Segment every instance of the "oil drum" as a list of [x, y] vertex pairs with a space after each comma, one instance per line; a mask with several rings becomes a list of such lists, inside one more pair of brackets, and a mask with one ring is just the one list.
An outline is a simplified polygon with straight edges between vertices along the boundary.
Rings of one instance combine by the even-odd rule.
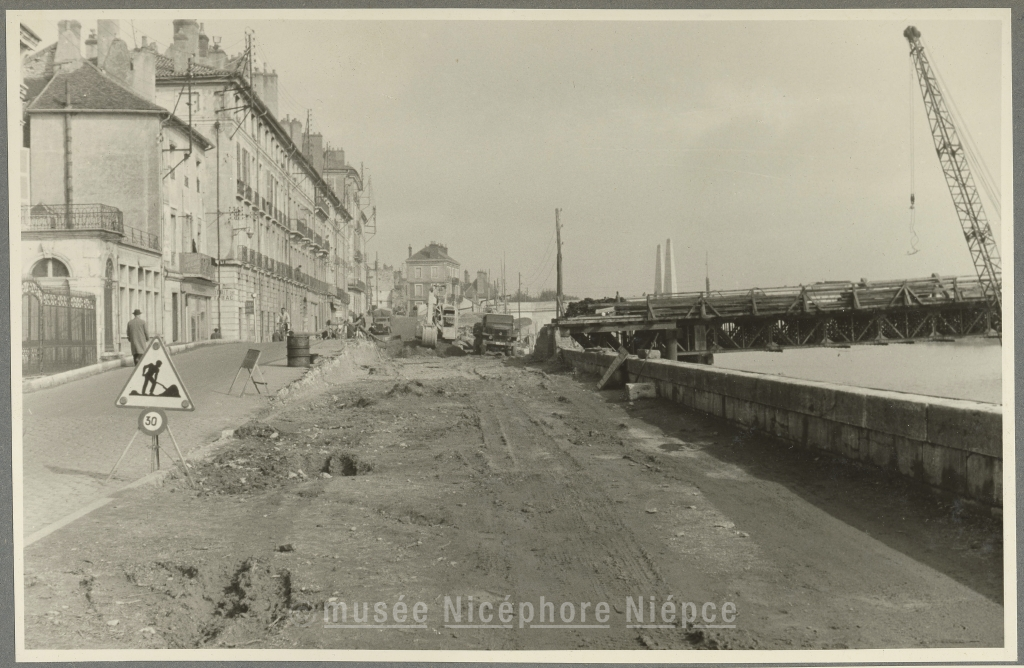
[[287, 365], [290, 367], [306, 367], [310, 366], [310, 351], [309, 346], [310, 334], [294, 333], [288, 336], [287, 341]]

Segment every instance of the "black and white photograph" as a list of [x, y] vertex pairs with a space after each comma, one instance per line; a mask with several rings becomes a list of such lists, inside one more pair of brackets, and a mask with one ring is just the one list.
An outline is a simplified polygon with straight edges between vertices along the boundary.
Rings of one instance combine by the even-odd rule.
[[1013, 283], [1013, 181], [1011, 9], [987, 9], [145, 9], [67, 9], [7, 10], [14, 654], [19, 661], [396, 661], [620, 663], [992, 662], [1017, 660]]

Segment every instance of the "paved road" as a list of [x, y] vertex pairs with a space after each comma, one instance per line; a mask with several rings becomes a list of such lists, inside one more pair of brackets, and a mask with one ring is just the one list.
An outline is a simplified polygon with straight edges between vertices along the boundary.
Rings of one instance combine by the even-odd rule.
[[[150, 472], [149, 439], [139, 436], [109, 484], [103, 482], [136, 430], [139, 409], [116, 409], [114, 402], [133, 369], [121, 368], [24, 396], [23, 468], [24, 532], [25, 536]], [[201, 347], [174, 356], [174, 363], [197, 409], [193, 412], [168, 412], [169, 424], [183, 452], [216, 439], [223, 429], [233, 428], [261, 410], [267, 400], [253, 393], [251, 386], [244, 397], [238, 398], [239, 383], [231, 396], [226, 393], [248, 348], [261, 349], [261, 364], [273, 392], [301, 376], [306, 369], [287, 367], [284, 342], [257, 344], [243, 342]], [[174, 451], [169, 439], [161, 439], [161, 444]], [[161, 467], [173, 466], [162, 454]], [[321, 350], [337, 342], [318, 343]]]

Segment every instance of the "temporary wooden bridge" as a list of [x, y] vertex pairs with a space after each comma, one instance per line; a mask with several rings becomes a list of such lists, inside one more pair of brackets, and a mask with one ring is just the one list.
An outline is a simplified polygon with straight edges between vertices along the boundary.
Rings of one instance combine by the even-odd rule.
[[871, 282], [823, 282], [805, 286], [651, 295], [641, 298], [575, 302], [555, 324], [563, 336], [568, 335], [586, 348], [597, 347], [623, 348], [633, 353], [657, 348], [668, 359], [699, 356], [700, 361], [710, 362], [712, 353], [739, 350], [779, 350], [792, 347], [839, 346], [912, 342], [918, 340], [950, 340], [966, 336], [1001, 336], [1001, 314], [975, 277], [946, 277], [934, 275], [928, 278]]

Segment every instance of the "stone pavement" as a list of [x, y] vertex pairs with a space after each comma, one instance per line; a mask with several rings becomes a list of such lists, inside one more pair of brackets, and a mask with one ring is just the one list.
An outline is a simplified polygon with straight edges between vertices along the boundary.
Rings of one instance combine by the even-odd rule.
[[[24, 533], [25, 537], [102, 497], [108, 496], [150, 472], [150, 438], [140, 434], [110, 482], [103, 482], [136, 431], [140, 409], [115, 408], [115, 400], [133, 369], [121, 368], [23, 396], [23, 468]], [[244, 371], [230, 396], [226, 393], [248, 349], [257, 348], [262, 351], [259, 364], [273, 393], [302, 376], [307, 369], [287, 366], [285, 342], [263, 343], [240, 342], [195, 349], [173, 356], [174, 363], [195, 405], [195, 412], [167, 412], [170, 429], [184, 453], [217, 439], [224, 429], [235, 428], [257, 414], [267, 405], [268, 397], [257, 395], [250, 384], [244, 397], [238, 398]], [[318, 341], [311, 344], [311, 352], [322, 354], [339, 351], [344, 341]], [[170, 439], [161, 435], [161, 449], [174, 452]], [[165, 452], [161, 452], [161, 469], [174, 467]]]

